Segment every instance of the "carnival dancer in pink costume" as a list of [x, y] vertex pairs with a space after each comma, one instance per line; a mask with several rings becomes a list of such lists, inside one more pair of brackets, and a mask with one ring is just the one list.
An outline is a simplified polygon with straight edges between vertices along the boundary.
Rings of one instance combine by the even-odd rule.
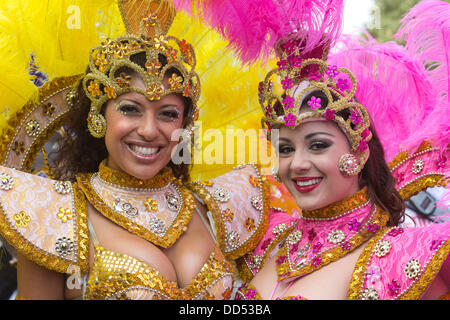
[[[278, 210], [270, 210], [268, 231], [253, 253], [245, 255], [240, 261], [239, 267], [244, 283], [236, 294], [236, 299], [435, 299], [448, 297], [449, 286], [448, 257], [450, 250], [450, 223], [437, 223], [421, 228], [403, 228], [399, 226], [404, 217], [404, 201], [430, 186], [445, 186], [450, 172], [449, 156], [450, 108], [448, 69], [450, 62], [445, 54], [450, 48], [449, 3], [432, 0], [419, 3], [404, 19], [398, 36], [405, 39], [406, 47], [392, 43], [378, 44], [372, 38], [363, 42], [346, 39], [339, 51], [328, 56], [328, 52], [337, 36], [342, 12], [342, 1], [265, 1], [260, 10], [246, 11], [262, 1], [246, 1], [246, 6], [205, 5], [203, 14], [209, 17], [210, 23], [227, 37], [245, 62], [251, 63], [261, 53], [254, 49], [257, 42], [265, 51], [266, 45], [275, 44], [279, 67], [269, 73], [259, 87], [260, 101], [264, 114], [262, 124], [269, 132], [279, 128], [279, 177], [303, 211], [297, 217]], [[226, 23], [233, 15], [249, 22], [250, 30], [259, 23], [264, 36], [239, 35], [234, 25]], [[284, 34], [280, 25], [292, 28]]]

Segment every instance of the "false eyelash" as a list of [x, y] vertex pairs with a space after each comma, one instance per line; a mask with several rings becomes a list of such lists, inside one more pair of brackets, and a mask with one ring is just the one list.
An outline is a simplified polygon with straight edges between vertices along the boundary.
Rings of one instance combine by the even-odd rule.
[[[127, 101], [121, 101], [115, 105], [116, 109], [120, 114], [126, 115], [137, 110], [137, 106]], [[128, 110], [127, 108], [128, 106]], [[131, 110], [132, 109], [134, 110]]]

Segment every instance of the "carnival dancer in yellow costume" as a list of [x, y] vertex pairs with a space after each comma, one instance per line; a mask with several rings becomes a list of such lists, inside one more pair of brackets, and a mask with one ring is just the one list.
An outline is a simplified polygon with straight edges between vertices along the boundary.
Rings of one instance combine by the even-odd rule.
[[[0, 169], [0, 234], [18, 252], [18, 298], [30, 299], [229, 299], [233, 288], [233, 260], [254, 249], [267, 227], [268, 197], [266, 180], [255, 165], [241, 165], [226, 174], [204, 182], [191, 182], [187, 164], [177, 160], [189, 158], [192, 129], [198, 114], [197, 104], [200, 96], [200, 78], [196, 71], [196, 59], [193, 48], [186, 40], [181, 40], [167, 34], [174, 18], [174, 10], [165, 1], [118, 1], [118, 7], [128, 33], [104, 41], [90, 50], [88, 68], [84, 74], [52, 79], [39, 89], [38, 99], [32, 99], [9, 119], [2, 138], [2, 165]], [[36, 155], [57, 130], [63, 132], [56, 157], [43, 170], [36, 166]], [[32, 73], [36, 81], [43, 75], [35, 66]], [[43, 150], [43, 161], [48, 164], [47, 153]], [[39, 175], [24, 171], [41, 171]]]

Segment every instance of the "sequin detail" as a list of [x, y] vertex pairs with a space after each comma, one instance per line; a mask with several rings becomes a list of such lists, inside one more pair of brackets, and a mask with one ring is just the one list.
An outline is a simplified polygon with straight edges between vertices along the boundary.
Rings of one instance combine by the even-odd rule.
[[3, 190], [7, 191], [11, 189], [13, 185], [14, 179], [9, 175], [5, 173], [0, 173], [0, 189]]
[[199, 272], [185, 288], [179, 288], [176, 282], [168, 280], [159, 272], [145, 263], [133, 257], [123, 254], [116, 253], [97, 246], [95, 250], [94, 264], [87, 282], [84, 298], [98, 300], [102, 299], [115, 300], [123, 300], [135, 298], [161, 300], [216, 299], [224, 297], [231, 288], [233, 268], [230, 263], [225, 260], [218, 248], [213, 251]]
[[108, 182], [122, 187], [137, 188], [160, 188], [168, 184], [170, 181], [175, 180], [171, 169], [167, 167], [162, 170], [162, 172], [155, 177], [147, 180], [142, 180], [129, 175], [127, 173], [112, 169], [107, 166], [105, 160], [100, 163], [99, 168], [99, 177]]

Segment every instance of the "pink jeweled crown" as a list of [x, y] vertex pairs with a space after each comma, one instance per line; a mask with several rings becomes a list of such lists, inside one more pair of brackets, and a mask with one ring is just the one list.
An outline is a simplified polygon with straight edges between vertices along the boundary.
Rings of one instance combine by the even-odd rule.
[[344, 129], [351, 144], [352, 150], [363, 152], [367, 147], [372, 135], [369, 129], [370, 122], [367, 110], [355, 100], [354, 96], [357, 85], [356, 77], [347, 69], [327, 64], [326, 60], [329, 46], [325, 45], [304, 53], [302, 47], [302, 40], [289, 39], [279, 42], [276, 49], [279, 58], [277, 63], [278, 68], [271, 70], [259, 86], [259, 101], [265, 115], [261, 121], [263, 126], [269, 130], [275, 127], [286, 126], [294, 128], [307, 119], [322, 119], [335, 121], [340, 127]]

